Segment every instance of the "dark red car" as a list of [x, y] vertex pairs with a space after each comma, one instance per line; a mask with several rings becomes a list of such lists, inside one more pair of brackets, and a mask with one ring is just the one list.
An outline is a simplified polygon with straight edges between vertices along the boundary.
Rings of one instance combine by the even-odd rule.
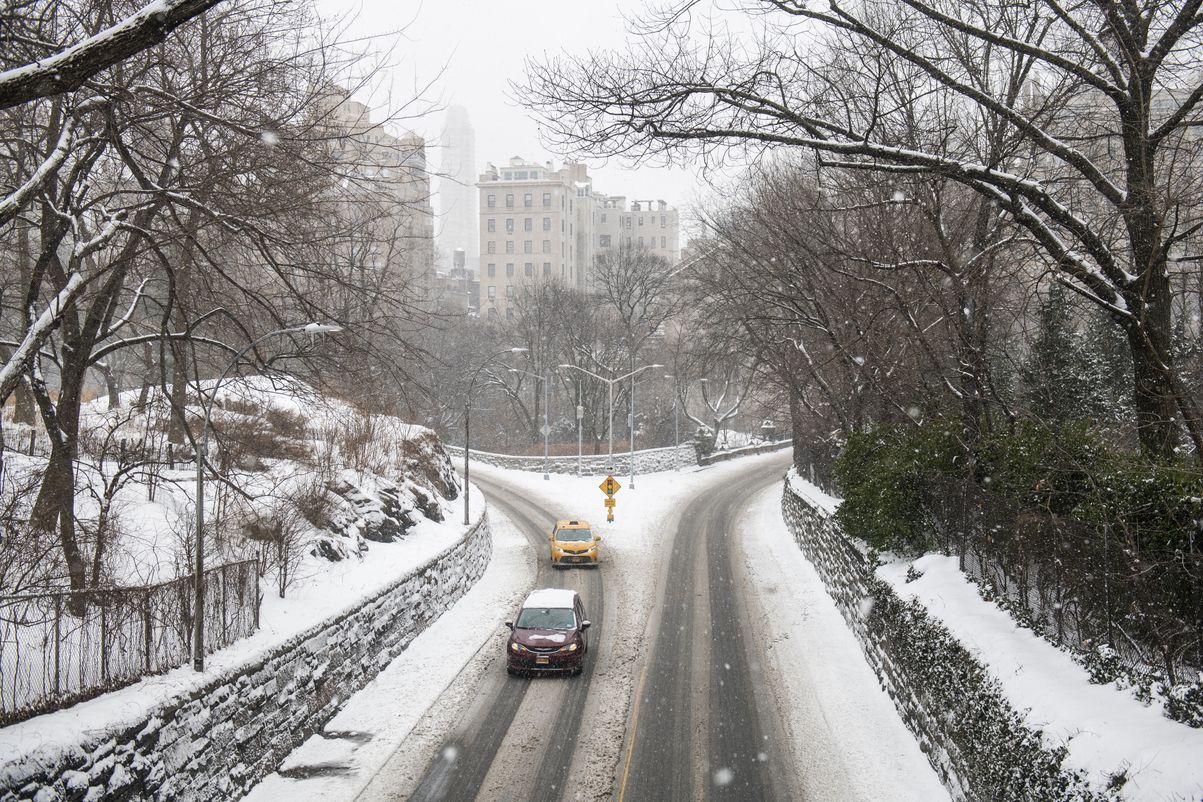
[[524, 602], [515, 621], [506, 623], [512, 631], [507, 643], [507, 671], [512, 674], [525, 674], [545, 672], [571, 672], [578, 675], [583, 669], [584, 657], [588, 649], [586, 630], [590, 627], [579, 595], [575, 590], [559, 588], [547, 588], [534, 590]]

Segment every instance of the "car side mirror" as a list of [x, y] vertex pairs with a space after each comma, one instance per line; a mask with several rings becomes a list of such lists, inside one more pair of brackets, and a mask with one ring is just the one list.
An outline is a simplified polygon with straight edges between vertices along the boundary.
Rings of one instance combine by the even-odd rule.
[[591, 626], [591, 622], [587, 620], [586, 620], [582, 622], [581, 626], [582, 630], [587, 629]]
[[511, 621], [506, 621], [505, 624], [510, 630], [514, 630], [514, 623]]
[[596, 542], [600, 542], [603, 538], [599, 535], [595, 535], [594, 537], [594, 541]]

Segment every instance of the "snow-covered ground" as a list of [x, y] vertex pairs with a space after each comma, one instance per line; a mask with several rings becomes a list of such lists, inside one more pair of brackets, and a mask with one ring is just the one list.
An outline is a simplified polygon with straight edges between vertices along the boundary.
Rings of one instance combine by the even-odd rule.
[[[421, 518], [401, 540], [389, 543], [369, 542], [362, 557], [332, 563], [310, 556], [303, 564], [305, 568], [281, 600], [269, 583], [265, 589], [260, 614], [260, 629], [253, 634], [207, 657], [203, 674], [184, 666], [56, 712], [0, 728], [0, 774], [11, 771], [33, 756], [40, 760], [71, 751], [84, 735], [130, 726], [146, 719], [149, 712], [166, 701], [193, 693], [217, 676], [233, 672], [256, 661], [272, 649], [325, 620], [360, 607], [365, 600], [458, 542], [465, 532], [458, 502], [440, 501], [446, 514], [443, 523]], [[484, 509], [484, 498], [475, 490], [472, 497], [473, 521], [478, 520]]]
[[[1007, 613], [980, 597], [975, 587], [959, 569], [956, 558], [931, 553], [911, 563], [897, 562], [880, 567], [877, 572], [904, 599], [916, 598], [973, 654], [999, 679], [1014, 708], [1022, 712], [1031, 728], [1042, 732], [1047, 745], [1068, 747], [1067, 768], [1085, 770], [1096, 787], [1106, 787], [1112, 776], [1127, 775], [1120, 796], [1128, 800], [1203, 800], [1203, 732], [1166, 718], [1158, 708], [1147, 706], [1135, 699], [1131, 691], [1089, 683], [1087, 672], [1068, 655], [1028, 629], [1017, 626]], [[923, 576], [908, 583], [905, 578], [910, 565]]]
[[[1013, 708], [1022, 714], [1032, 729], [1042, 732], [1046, 745], [1067, 747], [1066, 769], [1086, 771], [1095, 788], [1106, 788], [1114, 777], [1127, 777], [1118, 797], [1143, 802], [1160, 802], [1164, 800], [1203, 800], [1203, 732], [1167, 718], [1159, 708], [1140, 703], [1128, 689], [1090, 683], [1087, 672], [1067, 654], [1026, 628], [1018, 626], [1007, 612], [981, 598], [976, 586], [960, 571], [956, 558], [931, 553], [916, 560], [893, 560], [877, 569], [877, 575], [890, 584], [902, 599], [916, 599], [937, 619], [998, 679]], [[833, 514], [840, 502], [792, 472], [789, 478], [791, 489], [827, 515]], [[907, 582], [909, 567], [923, 575]]]
[[760, 608], [759, 625], [764, 628], [763, 641], [786, 712], [785, 721], [795, 760], [804, 768], [797, 773], [801, 782], [799, 798], [823, 800], [884, 800], [923, 802], [948, 799], [948, 794], [883, 689], [815, 570], [803, 556], [786, 527], [781, 514], [781, 486], [773, 486], [749, 500], [743, 527], [735, 534]]
[[[804, 764], [807, 798], [937, 800], [948, 796], [876, 680], [818, 578], [790, 537], [780, 514], [780, 485], [774, 485], [752, 500], [740, 539], [757, 592], [772, 645], [770, 652], [787, 706], [794, 759]], [[248, 798], [255, 801], [330, 802], [392, 798], [411, 786], [471, 695], [482, 671], [501, 671], [502, 623], [532, 583], [534, 554], [509, 522], [493, 509], [495, 561], [475, 588], [417, 639], [379, 678], [350, 701], [342, 713], [283, 764], [283, 774], [270, 775]], [[662, 538], [687, 499], [773, 455], [743, 459], [702, 470], [639, 476], [633, 492], [624, 476], [614, 524], [604, 523], [596, 477], [553, 476], [546, 482], [537, 474], [482, 467], [472, 469], [517, 487], [554, 510], [582, 514], [597, 506], [594, 526], [602, 535], [610, 570], [606, 571], [607, 633], [641, 631], [661, 590], [654, 583], [668, 538]], [[578, 751], [599, 765], [616, 765], [625, 729], [636, 656], [616, 641], [601, 651]], [[574, 766], [572, 776], [582, 799], [606, 793], [613, 775], [584, 773]]]

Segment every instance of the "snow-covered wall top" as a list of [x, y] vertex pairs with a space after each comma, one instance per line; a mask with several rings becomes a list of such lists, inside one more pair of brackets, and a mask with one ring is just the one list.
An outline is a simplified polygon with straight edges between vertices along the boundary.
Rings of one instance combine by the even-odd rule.
[[[691, 440], [676, 447], [638, 450], [634, 452], [634, 464], [637, 472], [654, 472], [668, 470], [697, 464], [697, 454], [695, 445]], [[471, 460], [507, 469], [540, 472], [544, 471], [544, 458], [540, 456], [516, 456], [484, 452], [473, 449], [470, 455]], [[612, 461], [607, 454], [593, 455], [582, 455], [579, 465], [582, 474], [630, 473], [632, 464], [630, 451], [614, 453]], [[578, 470], [578, 459], [576, 455], [548, 457], [547, 472], [561, 474], [575, 474]], [[457, 464], [462, 462], [463, 448], [456, 446], [445, 446]]]

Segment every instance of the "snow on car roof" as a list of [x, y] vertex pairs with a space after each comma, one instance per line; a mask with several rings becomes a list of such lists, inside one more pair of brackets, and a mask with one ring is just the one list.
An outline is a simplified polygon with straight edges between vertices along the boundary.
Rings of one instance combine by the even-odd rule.
[[575, 590], [560, 588], [544, 588], [532, 591], [523, 604], [523, 608], [564, 608], [571, 609], [574, 605]]

